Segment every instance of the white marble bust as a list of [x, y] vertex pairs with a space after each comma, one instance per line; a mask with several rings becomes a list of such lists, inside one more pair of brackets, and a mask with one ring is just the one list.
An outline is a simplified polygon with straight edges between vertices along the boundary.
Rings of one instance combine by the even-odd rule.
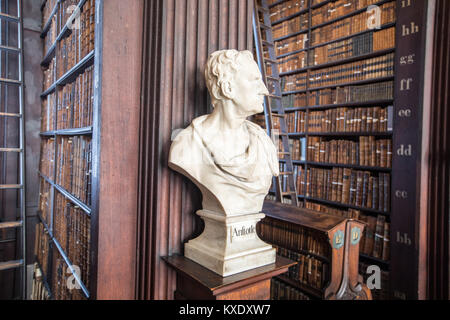
[[212, 113], [194, 119], [190, 126], [180, 132], [172, 143], [169, 156], [169, 167], [186, 176], [198, 186], [203, 196], [203, 209], [228, 216], [256, 213], [261, 211], [264, 199], [270, 187], [273, 175], [278, 176], [279, 168], [276, 148], [271, 139], [262, 128], [245, 118], [263, 111], [264, 96], [269, 94], [262, 80], [260, 71], [250, 51], [223, 50], [211, 53], [205, 71], [206, 82], [214, 109]]

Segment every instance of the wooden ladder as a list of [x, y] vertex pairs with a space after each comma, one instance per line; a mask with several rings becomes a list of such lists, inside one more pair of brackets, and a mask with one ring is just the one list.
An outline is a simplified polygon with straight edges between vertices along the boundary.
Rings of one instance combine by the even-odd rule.
[[[20, 240], [17, 231], [14, 241], [21, 244], [17, 249], [16, 258], [13, 260], [0, 262], [0, 271], [15, 269], [21, 269], [21, 281], [20, 290], [22, 299], [26, 299], [26, 284], [27, 280], [26, 273], [26, 222], [25, 199], [25, 135], [24, 106], [24, 86], [23, 55], [23, 27], [22, 4], [22, 0], [17, 0], [17, 16], [8, 15], [9, 5], [8, 1], [4, 4], [0, 3], [0, 39], [0, 55], [2, 58], [0, 62], [0, 70], [7, 78], [11, 72], [10, 68], [17, 69], [18, 79], [4, 78], [0, 78], [1, 87], [0, 92], [9, 86], [14, 86], [18, 87], [18, 108], [11, 110], [7, 110], [16, 102], [2, 92], [2, 97], [4, 105], [0, 111], [0, 120], [5, 125], [8, 118], [18, 118], [18, 126], [9, 126], [13, 129], [18, 131], [18, 140], [19, 146], [9, 147], [2, 144], [0, 152], [5, 160], [8, 154], [18, 154], [17, 158], [19, 163], [19, 170], [18, 184], [5, 184], [5, 177], [0, 178], [0, 190], [16, 190], [19, 195], [19, 201], [12, 203], [15, 209], [17, 205], [17, 212], [13, 221], [3, 221], [0, 217], [0, 233], [7, 229], [18, 229], [20, 232]], [[17, 47], [13, 47], [9, 46], [9, 28], [17, 28]], [[18, 58], [18, 63], [17, 67], [10, 67], [8, 53], [16, 54]], [[4, 125], [2, 127], [4, 136], [13, 134], [13, 132], [8, 132], [8, 126]], [[4, 163], [2, 170], [7, 169]], [[5, 241], [0, 244], [9, 242], [11, 241]]]
[[[298, 200], [291, 153], [289, 145], [289, 139], [287, 131], [286, 116], [282, 102], [281, 81], [279, 75], [273, 40], [269, 8], [266, 0], [260, 0], [260, 4], [255, 0], [254, 6], [253, 23], [253, 30], [258, 64], [262, 74], [265, 83], [270, 93], [269, 96], [265, 97], [264, 106], [265, 121], [268, 135], [272, 137], [276, 142], [277, 150], [279, 147], [279, 138], [281, 141], [281, 149], [278, 153], [279, 158], [281, 155], [285, 161], [284, 170], [280, 170], [280, 175], [274, 179], [276, 187], [275, 191], [276, 195], [277, 201], [284, 203], [289, 203], [298, 206]], [[274, 118], [278, 118], [279, 130], [273, 130]], [[269, 64], [272, 73], [267, 75], [266, 68]], [[285, 191], [283, 187], [285, 181], [287, 187]]]

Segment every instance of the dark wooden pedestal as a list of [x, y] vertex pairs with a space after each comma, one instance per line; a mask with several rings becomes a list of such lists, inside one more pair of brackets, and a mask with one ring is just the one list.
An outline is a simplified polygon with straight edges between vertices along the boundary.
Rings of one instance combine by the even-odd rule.
[[266, 300], [270, 299], [270, 288], [271, 278], [288, 271], [288, 268], [297, 263], [277, 255], [275, 263], [233, 275], [226, 277], [222, 277], [200, 265], [185, 257], [180, 255], [173, 255], [161, 258], [176, 270], [177, 276], [177, 288], [175, 292], [175, 299], [180, 300]]

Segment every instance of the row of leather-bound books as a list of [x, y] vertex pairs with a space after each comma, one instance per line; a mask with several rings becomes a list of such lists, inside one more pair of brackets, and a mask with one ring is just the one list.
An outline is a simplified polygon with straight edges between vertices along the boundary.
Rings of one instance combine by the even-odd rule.
[[73, 265], [79, 267], [79, 275], [84, 284], [88, 287], [89, 283], [90, 263], [89, 257], [90, 251], [90, 217], [83, 211], [58, 192], [56, 192], [55, 207], [53, 217], [53, 232], [54, 236], [59, 243]]
[[[343, 60], [348, 58], [355, 57], [374, 52], [392, 48], [395, 46], [395, 27], [361, 34], [345, 40], [334, 42], [330, 44], [288, 55], [284, 57], [278, 58], [278, 69], [280, 73], [295, 71], [308, 66], [314, 66], [326, 63]], [[302, 34], [277, 42], [275, 48], [277, 56], [298, 50], [305, 49], [306, 39]]]
[[365, 236], [361, 240], [360, 248], [360, 252], [365, 254], [385, 261], [389, 261], [390, 249], [390, 222], [387, 222], [385, 216], [381, 214], [377, 216], [363, 215], [363, 213], [359, 219], [367, 224], [365, 230]]
[[305, 294], [297, 288], [286, 283], [283, 281], [277, 279], [279, 278], [271, 278], [271, 285], [270, 289], [271, 291], [271, 300], [310, 300], [310, 297]]
[[395, 47], [395, 27], [361, 34], [345, 40], [339, 41], [323, 46], [317, 47], [308, 51], [308, 65], [318, 65], [331, 62], [338, 61], [371, 53], [383, 50], [390, 49]]
[[[270, 8], [270, 19], [272, 23], [295, 14], [308, 8], [308, 6], [309, 0], [287, 0]], [[271, 2], [270, 0], [269, 3]]]
[[44, 26], [47, 22], [52, 12], [59, 0], [46, 0], [42, 9], [42, 26]]
[[[351, 13], [377, 3], [381, 0], [339, 0], [337, 1], [332, 1], [312, 10], [312, 26], [315, 26]], [[270, 8], [270, 14], [271, 22], [275, 23], [279, 20], [290, 16], [309, 8], [309, 0], [293, 0], [289, 1], [284, 1]], [[311, 6], [316, 6], [323, 2], [323, 0], [311, 0]], [[277, 0], [268, 0], [269, 5], [274, 4]]]
[[[310, 41], [309, 42], [307, 33], [309, 26], [309, 13], [307, 12], [272, 26], [273, 36], [273, 40], [281, 39], [275, 42], [276, 54], [279, 55], [298, 50], [304, 49], [344, 38], [364, 32], [369, 32], [373, 34], [372, 39], [372, 47], [382, 46], [386, 48], [384, 44], [378, 42], [383, 39], [388, 40], [392, 47], [394, 39], [388, 34], [376, 30], [383, 26], [395, 22], [395, 14], [396, 6], [395, 1], [380, 5], [375, 13], [380, 15], [374, 15], [374, 11], [365, 11], [349, 17], [318, 28], [312, 29]], [[321, 12], [326, 7], [321, 7], [312, 11], [312, 28], [316, 25], [330, 21], [335, 18], [325, 21]], [[330, 2], [331, 6], [337, 2]], [[273, 13], [272, 17], [277, 17]], [[365, 7], [370, 5], [366, 3]], [[350, 5], [345, 8], [350, 8]], [[283, 4], [279, 6], [282, 8]]]
[[393, 100], [393, 81], [387, 81], [385, 82], [373, 83], [369, 84], [337, 87], [311, 91], [307, 93], [296, 93], [283, 95], [282, 98], [283, 108], [290, 108], [303, 107], [310, 106], [313, 110], [313, 106], [328, 105], [335, 105], [349, 103], [366, 102], [382, 100]]
[[272, 31], [273, 39], [278, 39], [282, 37], [288, 36], [288, 35], [297, 33], [301, 31], [306, 31], [308, 27], [308, 19], [309, 15], [307, 12], [297, 16], [293, 18], [278, 24], [272, 26]]
[[50, 293], [47, 288], [44, 279], [42, 271], [39, 266], [38, 263], [35, 263], [34, 266], [32, 284], [31, 296], [31, 300], [49, 300], [51, 297]]
[[[390, 174], [381, 172], [376, 173], [348, 168], [338, 167], [334, 167], [331, 169], [311, 167], [305, 170], [305, 168], [297, 165], [294, 171], [294, 177], [296, 181], [296, 186], [298, 194], [317, 199], [334, 202], [342, 204], [384, 212], [390, 212]], [[283, 181], [283, 188], [286, 193], [289, 189], [288, 181]]]
[[42, 223], [37, 223], [35, 227], [35, 232], [34, 253], [37, 260], [39, 264], [43, 275], [47, 275], [49, 270], [48, 265], [49, 264], [48, 257], [49, 253], [51, 249], [49, 243], [50, 245], [50, 238], [47, 231]]
[[372, 136], [360, 136], [357, 142], [351, 140], [339, 139], [334, 139], [328, 140], [321, 137], [310, 137], [290, 139], [291, 160], [315, 162], [333, 165], [336, 164], [388, 168], [392, 167], [392, 143], [391, 139], [376, 139]]
[[53, 131], [54, 129], [54, 120], [56, 100], [56, 93], [52, 93], [48, 95], [41, 101], [41, 132]]
[[393, 75], [394, 61], [394, 54], [389, 54], [377, 57], [344, 64], [312, 71], [308, 77], [307, 72], [302, 72], [291, 75], [281, 76], [281, 88], [283, 92], [306, 90], [307, 86], [312, 89], [324, 86], [330, 86], [384, 77], [388, 77]]
[[48, 30], [45, 37], [44, 42], [44, 50], [43, 54], [44, 56], [48, 53], [53, 44], [54, 45], [57, 38], [58, 37], [57, 20], [56, 16], [53, 16]]
[[55, 246], [53, 246], [52, 265], [52, 271], [51, 280], [52, 300], [87, 300], [82, 291], [78, 286], [76, 281], [71, 271], [63, 258]]
[[309, 87], [313, 88], [322, 86], [333, 85], [344, 83], [364, 80], [391, 76], [393, 75], [394, 57], [393, 53], [377, 57], [349, 63], [327, 68], [312, 71], [309, 80]]
[[57, 80], [56, 73], [56, 59], [54, 56], [50, 61], [48, 65], [48, 68], [43, 71], [43, 91], [45, 91], [51, 87]]
[[56, 53], [58, 64], [58, 77], [62, 76], [80, 61], [90, 52], [94, 50], [95, 34], [95, 0], [87, 0], [83, 6], [79, 19], [75, 21], [71, 29], [72, 31], [70, 35], [60, 40], [57, 47]]
[[49, 138], [47, 139], [42, 139], [41, 142], [41, 146], [40, 153], [41, 155], [40, 159], [39, 168], [40, 172], [50, 179], [53, 177], [54, 167], [54, 161], [53, 161], [55, 154], [55, 139], [53, 138]]
[[48, 225], [50, 221], [51, 209], [51, 186], [45, 179], [41, 178], [40, 179], [39, 200], [39, 202], [38, 209], [43, 220], [44, 220]]
[[58, 24], [58, 32], [60, 33], [64, 28], [69, 18], [74, 12], [76, 7], [80, 2], [80, 0], [63, 0], [65, 1], [60, 1], [58, 10], [57, 11], [55, 16], [57, 17], [59, 23]]
[[57, 169], [55, 182], [74, 196], [84, 203], [89, 206], [91, 202], [91, 164], [92, 141], [91, 137], [81, 136], [75, 136], [71, 137], [58, 137], [58, 152], [56, 160]]
[[358, 10], [363, 9], [369, 6], [380, 2], [380, 0], [340, 0], [336, 1], [332, 1], [312, 11], [312, 25], [313, 27], [341, 17], [351, 13]]
[[289, 268], [287, 273], [282, 276], [286, 276], [294, 282], [311, 287], [317, 290], [323, 290], [329, 279], [329, 263], [324, 261], [323, 259], [319, 259], [313, 255], [307, 253], [303, 253], [275, 245], [272, 246], [277, 249], [277, 254], [281, 256], [297, 262], [297, 264]]
[[[359, 141], [339, 139], [328, 140], [322, 137], [308, 137], [307, 142], [307, 153], [306, 157], [307, 161], [336, 164], [344, 164], [365, 166], [390, 168], [392, 164], [392, 143], [391, 139], [377, 139], [373, 136], [359, 136]], [[292, 154], [296, 154], [296, 150], [292, 150]]]
[[[331, 132], [336, 133], [352, 132], [356, 133], [360, 132], [365, 133], [369, 133], [388, 132], [392, 130], [392, 107], [384, 107], [350, 108], [345, 107], [341, 108], [336, 108], [319, 111], [298, 111], [286, 113], [285, 120], [288, 133], [327, 133]], [[280, 130], [280, 121], [278, 117], [273, 117], [273, 129]]]
[[93, 79], [94, 71], [93, 66], [91, 66], [78, 76], [75, 81], [64, 86], [58, 93], [57, 116], [57, 130], [64, 129], [88, 127], [92, 125], [93, 109], [93, 85], [94, 77]]
[[258, 234], [263, 240], [281, 247], [293, 250], [299, 250], [312, 253], [320, 256], [327, 257], [329, 253], [329, 245], [315, 232], [302, 227], [302, 226], [267, 217], [259, 223], [257, 227]]
[[379, 15], [379, 19], [374, 19], [374, 12], [366, 11], [347, 18], [345, 18], [319, 28], [313, 29], [311, 32], [310, 46], [316, 46], [326, 42], [334, 41], [340, 38], [347, 37], [358, 33], [367, 31], [381, 27], [384, 25], [395, 22], [396, 16], [396, 2], [393, 1], [379, 6], [380, 13]]
[[[82, 300], [86, 299], [72, 272], [58, 250], [55, 244], [49, 245], [52, 241], [47, 230], [42, 223], [36, 224], [35, 243], [35, 255], [37, 262], [33, 279], [32, 296], [32, 300], [45, 300], [49, 299], [60, 300]], [[72, 253], [68, 256], [76, 272], [80, 272], [79, 277], [86, 277], [87, 284], [89, 274], [86, 275], [86, 268], [76, 264], [75, 262], [80, 263], [83, 261], [77, 260], [77, 256]], [[83, 241], [83, 237], [79, 237], [73, 240], [73, 245], [79, 245], [78, 241]], [[86, 254], [86, 259], [89, 259], [89, 254]], [[47, 285], [51, 291], [50, 293], [47, 289]], [[56, 240], [61, 244], [60, 240]], [[88, 262], [85, 266], [89, 266]]]
[[374, 216], [372, 215], [365, 214], [359, 210], [350, 208], [346, 209], [340, 209], [319, 203], [307, 201], [306, 202], [305, 208], [336, 216], [358, 220], [366, 224], [360, 242], [360, 253], [387, 261], [389, 260], [390, 250], [390, 222], [388, 222], [385, 216], [380, 214]]

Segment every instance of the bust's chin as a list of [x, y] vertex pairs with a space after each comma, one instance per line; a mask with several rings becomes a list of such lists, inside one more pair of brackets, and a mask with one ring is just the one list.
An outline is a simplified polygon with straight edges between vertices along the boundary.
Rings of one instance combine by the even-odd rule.
[[258, 114], [263, 112], [264, 111], [264, 107], [263, 104], [261, 104], [256, 106], [251, 110], [253, 110], [252, 112], [252, 116], [254, 114]]

